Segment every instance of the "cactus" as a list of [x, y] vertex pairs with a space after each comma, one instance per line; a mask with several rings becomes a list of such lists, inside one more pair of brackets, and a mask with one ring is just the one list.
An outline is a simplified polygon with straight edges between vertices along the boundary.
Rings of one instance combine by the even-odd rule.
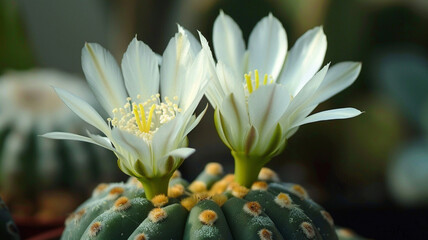
[[[56, 71], [50, 70], [37, 69], [21, 72], [10, 72], [0, 77], [0, 144], [0, 191], [13, 212], [26, 199], [31, 199], [40, 192], [48, 190], [53, 191], [66, 187], [80, 192], [85, 188], [89, 192], [92, 185], [104, 179], [111, 179], [117, 170], [113, 161], [106, 161], [109, 153], [98, 148], [91, 147], [81, 143], [71, 142], [58, 142], [48, 141], [37, 136], [48, 131], [66, 130], [84, 132], [84, 125], [79, 122], [75, 123], [76, 118], [55, 94], [51, 86], [58, 85], [83, 94], [86, 99], [90, 97], [84, 83], [79, 78]], [[31, 206], [30, 211], [23, 214], [33, 214]], [[65, 212], [72, 210], [68, 208]]]
[[233, 182], [234, 175], [223, 175], [222, 166], [217, 163], [209, 163], [194, 181], [189, 184], [176, 172], [170, 182], [169, 186], [168, 195], [158, 195], [150, 200], [146, 198], [142, 184], [133, 177], [126, 183], [100, 184], [93, 192], [92, 196], [72, 213], [66, 221], [66, 228], [61, 239], [65, 240], [84, 239], [128, 239], [132, 240], [151, 239], [267, 239], [338, 239], [336, 234], [332, 217], [321, 207], [310, 199], [306, 191], [299, 185], [279, 182], [275, 172], [264, 167], [259, 175], [259, 181], [253, 183], [250, 190]]
[[18, 240], [20, 239], [19, 235], [18, 230], [10, 214], [6, 205], [0, 197], [0, 239], [5, 240]]

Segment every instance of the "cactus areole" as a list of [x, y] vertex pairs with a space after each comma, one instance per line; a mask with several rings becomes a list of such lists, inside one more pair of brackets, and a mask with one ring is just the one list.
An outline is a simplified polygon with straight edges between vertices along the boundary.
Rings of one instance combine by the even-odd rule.
[[66, 240], [91, 239], [114, 240], [127, 239], [131, 240], [154, 239], [186, 239], [235, 239], [250, 240], [287, 239], [338, 239], [335, 231], [333, 219], [327, 211], [310, 199], [304, 188], [299, 185], [280, 182], [276, 173], [269, 169], [263, 167], [255, 182], [248, 188], [235, 182], [233, 174], [224, 175], [222, 167], [219, 163], [209, 163], [194, 181], [189, 183], [180, 176], [179, 172], [175, 172], [169, 184], [167, 195], [159, 194], [150, 199], [145, 198], [146, 193], [142, 183], [135, 178], [130, 178], [127, 183], [100, 184], [94, 191], [92, 196], [74, 211], [66, 221], [66, 227], [61, 239]]

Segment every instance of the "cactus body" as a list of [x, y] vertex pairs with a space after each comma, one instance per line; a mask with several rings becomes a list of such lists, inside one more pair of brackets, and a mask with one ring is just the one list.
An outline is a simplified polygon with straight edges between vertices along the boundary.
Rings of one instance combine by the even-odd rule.
[[18, 232], [18, 230], [6, 206], [6, 205], [0, 197], [0, 239], [5, 240], [19, 240], [20, 238]]
[[138, 181], [131, 179], [126, 183], [102, 184], [94, 190], [93, 196], [79, 207], [67, 220], [66, 227], [61, 239], [65, 240], [88, 239], [128, 239], [132, 240], [155, 239], [227, 239], [263, 240], [268, 239], [319, 239], [338, 240], [332, 218], [324, 209], [310, 199], [304, 189], [299, 185], [276, 182], [274, 175], [260, 177], [263, 181], [255, 182], [250, 190], [233, 182], [233, 175], [223, 176], [220, 164], [210, 163], [200, 175], [192, 183], [187, 186], [187, 182], [177, 175], [170, 182], [168, 196], [158, 195], [150, 201], [144, 197], [144, 191]]

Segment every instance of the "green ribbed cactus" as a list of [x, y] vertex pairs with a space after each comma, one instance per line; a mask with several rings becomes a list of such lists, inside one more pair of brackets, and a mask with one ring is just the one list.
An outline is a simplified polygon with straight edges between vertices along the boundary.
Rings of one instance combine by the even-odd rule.
[[169, 184], [168, 195], [158, 195], [150, 200], [146, 199], [141, 183], [132, 178], [126, 183], [100, 184], [94, 191], [92, 197], [82, 204], [66, 221], [66, 228], [61, 239], [65, 240], [86, 239], [112, 239], [116, 240], [123, 239], [139, 240], [146, 239], [241, 239], [245, 240], [286, 239], [338, 239], [331, 216], [320, 206], [309, 198], [307, 192], [299, 185], [279, 182], [275, 173], [271, 170], [264, 168], [259, 175], [259, 181], [253, 183], [250, 189], [239, 185], [235, 182], [232, 174], [224, 176], [221, 165], [214, 163], [209, 163], [205, 169], [192, 183], [188, 184], [179, 174], [175, 174]]
[[0, 239], [5, 240], [18, 240], [20, 239], [19, 235], [18, 230], [10, 214], [6, 205], [0, 197]]

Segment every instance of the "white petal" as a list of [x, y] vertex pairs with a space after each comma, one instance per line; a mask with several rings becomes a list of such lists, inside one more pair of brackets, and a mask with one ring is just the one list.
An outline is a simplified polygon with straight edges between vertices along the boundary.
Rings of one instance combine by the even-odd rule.
[[281, 23], [271, 13], [269, 15], [260, 20], [254, 28], [249, 39], [249, 65], [248, 70], [251, 71], [257, 69], [262, 77], [265, 74], [271, 75], [275, 79], [277, 78], [283, 66], [287, 50], [287, 38], [286, 33]]
[[96, 110], [93, 109], [90, 105], [80, 98], [66, 91], [59, 88], [54, 88], [58, 95], [65, 104], [84, 121], [95, 127], [105, 134], [106, 136], [110, 136], [110, 129], [103, 118], [98, 114]]
[[361, 70], [361, 63], [357, 62], [341, 62], [331, 67], [328, 72], [318, 90], [317, 89], [316, 98], [313, 102], [319, 103], [324, 101], [336, 94], [340, 92], [349, 86], [355, 81], [359, 74]]
[[251, 124], [255, 126], [260, 134], [261, 135], [271, 129], [276, 127], [279, 120], [286, 110], [290, 101], [289, 93], [287, 91], [283, 86], [276, 84], [270, 84], [261, 86], [249, 96], [248, 103], [249, 114], [250, 118]]
[[221, 10], [219, 15], [216, 19], [214, 23], [213, 30], [213, 39], [214, 51], [218, 61], [222, 60], [221, 61], [232, 68], [236, 75], [239, 76], [243, 75], [244, 71], [243, 60], [245, 52], [245, 44], [243, 39], [242, 32], [238, 25], [234, 21], [231, 17], [223, 13]]
[[[145, 165], [147, 169], [152, 169], [153, 165], [153, 160], [151, 154], [150, 148], [146, 142], [142, 139], [137, 136], [117, 128], [113, 128], [112, 133], [113, 138], [117, 148], [121, 148], [125, 151], [132, 156], [133, 160], [138, 160], [142, 161]], [[124, 160], [128, 162], [132, 166], [135, 162], [131, 162], [129, 158], [125, 158]]]
[[216, 108], [214, 114], [214, 121], [217, 131], [218, 134], [220, 138], [223, 142], [229, 149], [233, 149], [231, 144], [233, 144], [227, 137], [226, 133], [223, 127], [223, 118], [220, 112], [219, 108]]
[[186, 129], [184, 133], [184, 136], [187, 136], [190, 132], [192, 130], [197, 126], [202, 119], [202, 118], [205, 114], [208, 108], [208, 106], [207, 104], [205, 108], [198, 116], [198, 117], [193, 120], [194, 121], [188, 124], [185, 125], [187, 125]]
[[178, 26], [179, 29], [182, 28], [186, 34], [188, 39], [190, 43], [191, 48], [193, 53], [193, 55], [197, 55], [197, 54], [201, 49], [202, 48], [201, 45], [194, 35], [191, 32], [179, 25]]
[[168, 153], [169, 156], [172, 156], [178, 158], [185, 159], [191, 155], [195, 152], [195, 149], [191, 148], [178, 148], [180, 149], [176, 149]]
[[244, 130], [248, 128], [249, 124], [249, 118], [246, 109], [245, 103], [245, 99], [238, 99], [232, 94], [228, 95], [223, 101], [220, 111], [222, 118], [224, 122], [223, 128], [228, 138], [231, 143], [235, 148], [242, 149], [244, 146], [245, 131]]
[[102, 147], [112, 151], [115, 152], [115, 150], [110, 144], [110, 146], [103, 144], [98, 143], [98, 142], [93, 140], [93, 139], [83, 136], [75, 134], [63, 132], [52, 132], [41, 135], [41, 137], [50, 138], [48, 139], [67, 140], [78, 141], [91, 143]]
[[293, 47], [289, 52], [283, 69], [278, 80], [282, 84], [286, 85], [292, 95], [295, 96], [302, 88], [313, 76], [318, 70], [323, 62], [327, 46], [327, 41], [324, 33], [322, 27], [317, 27], [308, 31], [301, 37], [297, 41]]
[[199, 32], [199, 35], [202, 46], [202, 50], [204, 51], [206, 59], [207, 59], [207, 64], [204, 66], [207, 68], [209, 80], [209, 84], [205, 90], [206, 96], [209, 102], [210, 102], [214, 109], [220, 107], [222, 101], [225, 96], [222, 90], [222, 87], [218, 78], [216, 71], [215, 63], [209, 46], [207, 41], [203, 35]]
[[194, 59], [194, 56], [191, 48], [190, 43], [184, 30], [181, 30], [171, 39], [168, 45], [163, 54], [161, 70], [161, 93], [162, 97], [167, 96], [171, 98], [176, 96], [180, 99], [181, 98], [180, 94], [182, 91], [181, 89], [184, 84], [187, 72], [191, 65]]
[[184, 119], [183, 115], [177, 115], [174, 119], [165, 124], [160, 127], [154, 135], [152, 141], [153, 155], [154, 159], [159, 159], [165, 156], [166, 154], [179, 146], [185, 136], [180, 135], [180, 132], [184, 132], [185, 130], [183, 125]]
[[154, 52], [144, 42], [140, 41], [135, 37], [129, 45], [127, 50], [122, 59], [122, 70], [125, 81], [126, 89], [135, 102], [138, 94], [141, 95], [143, 102], [159, 92], [159, 70], [158, 61]]
[[315, 95], [317, 90], [322, 83], [327, 73], [329, 66], [329, 64], [328, 64], [324, 67], [310, 79], [307, 83], [302, 89], [293, 99], [290, 104], [290, 106], [288, 110], [286, 115], [290, 115], [294, 112], [296, 111], [300, 111], [307, 108], [308, 106], [312, 106], [313, 100], [314, 95]]
[[199, 103], [201, 99], [205, 93], [205, 90], [209, 82], [211, 76], [208, 69], [208, 65], [209, 63], [205, 51], [200, 51], [191, 65], [186, 74], [186, 76], [183, 80], [183, 84], [180, 95], [181, 97], [179, 100], [179, 107], [185, 111], [189, 111], [193, 112]]
[[82, 50], [82, 67], [87, 80], [97, 99], [109, 115], [113, 115], [111, 111], [115, 108], [121, 107], [125, 102], [127, 96], [123, 82], [122, 75], [116, 62], [112, 55], [100, 45], [95, 43], [86, 43], [84, 48]]
[[223, 95], [226, 96], [232, 93], [234, 94], [237, 99], [244, 99], [245, 95], [244, 89], [242, 81], [242, 76], [240, 77], [235, 75], [233, 71], [226, 65], [223, 62], [219, 61], [216, 67], [216, 71], [219, 83], [222, 88]]
[[306, 124], [321, 121], [331, 120], [338, 119], [345, 119], [354, 117], [360, 115], [362, 112], [354, 108], [339, 108], [341, 109], [337, 109], [329, 110], [317, 113], [309, 116], [294, 126], [292, 127], [297, 127]]

